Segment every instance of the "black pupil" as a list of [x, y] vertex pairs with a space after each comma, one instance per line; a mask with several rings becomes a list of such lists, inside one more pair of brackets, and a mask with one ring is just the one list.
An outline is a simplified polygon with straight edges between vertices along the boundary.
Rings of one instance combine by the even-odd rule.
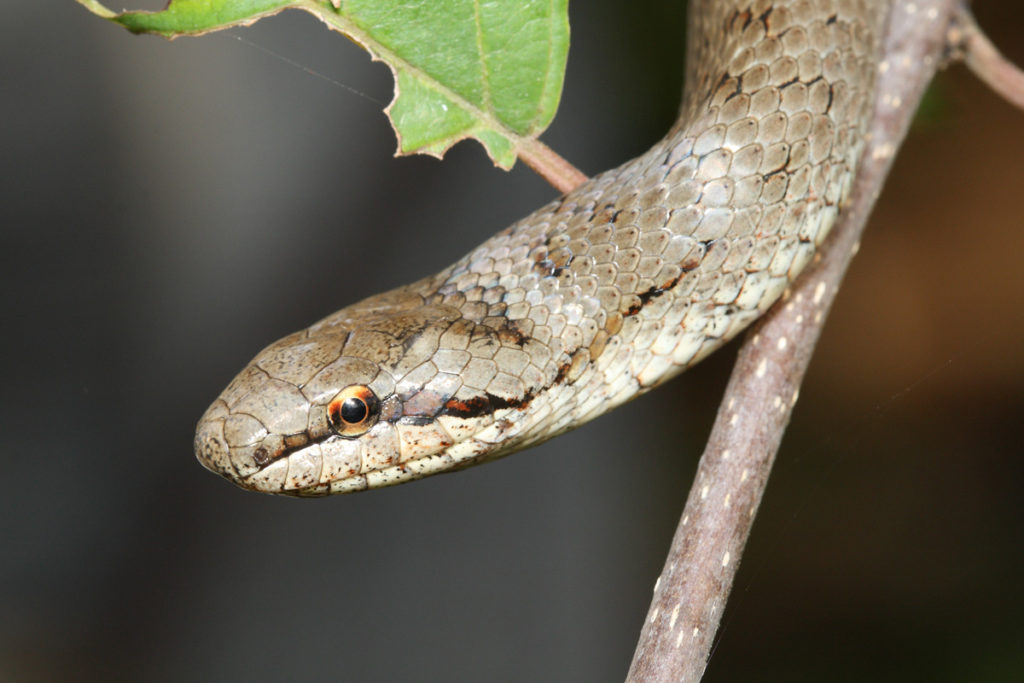
[[349, 424], [356, 424], [361, 422], [367, 417], [368, 411], [367, 405], [363, 400], [356, 398], [348, 398], [342, 403], [340, 414], [343, 421]]

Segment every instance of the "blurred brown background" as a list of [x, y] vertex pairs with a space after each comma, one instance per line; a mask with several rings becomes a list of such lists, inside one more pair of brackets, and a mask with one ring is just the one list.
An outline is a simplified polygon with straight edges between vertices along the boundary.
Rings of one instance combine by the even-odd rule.
[[[445, 161], [391, 158], [395, 141], [378, 103], [390, 99], [389, 71], [306, 15], [295, 12], [228, 34], [172, 42], [128, 35], [73, 4], [9, 0], [0, 11], [2, 222], [3, 493], [0, 511], [0, 680], [615, 681], [623, 677], [734, 352], [732, 347], [665, 387], [570, 435], [499, 463], [398, 488], [310, 503], [243, 493], [201, 469], [190, 452], [194, 422], [227, 381], [264, 344], [358, 298], [435, 271], [554, 194], [527, 170], [493, 171], [476, 144], [461, 143]], [[941, 76], [898, 162], [820, 345], [743, 561], [707, 681], [846, 680], [999, 681], [1024, 679], [1024, 548], [1024, 446], [1024, 113], [1012, 110], [956, 66]], [[640, 153], [670, 126], [680, 87], [682, 2], [573, 2], [573, 41], [562, 109], [543, 139], [590, 174]], [[1024, 11], [1019, 3], [978, 1], [975, 10], [1001, 49], [1024, 64]], [[362, 98], [266, 53], [268, 49], [367, 95]]]

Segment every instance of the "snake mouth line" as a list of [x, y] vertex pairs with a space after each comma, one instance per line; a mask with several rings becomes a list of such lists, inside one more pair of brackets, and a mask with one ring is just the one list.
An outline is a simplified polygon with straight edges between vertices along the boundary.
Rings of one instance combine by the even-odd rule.
[[[252, 455], [259, 469], [237, 480], [243, 487], [258, 490], [267, 490], [263, 482], [271, 468], [291, 467], [285, 464], [292, 456], [323, 458], [317, 470], [309, 472], [305, 481], [297, 485], [282, 484], [272, 492], [290, 495], [316, 496], [342, 490], [362, 490], [368, 480], [395, 481], [421, 477], [434, 470], [437, 463], [448, 462], [444, 467], [437, 467], [437, 471], [455, 466], [455, 463], [476, 458], [495, 445], [478, 441], [471, 435], [459, 440], [450, 437], [437, 445], [439, 450], [417, 453], [411, 457], [406, 448], [415, 448], [415, 440], [406, 444], [406, 436], [400, 437], [403, 443], [401, 451], [394, 454], [394, 461], [386, 466], [365, 470], [357, 464], [346, 471], [337, 472], [328, 482], [323, 479], [328, 457], [327, 452], [332, 441], [359, 442], [360, 437], [349, 437], [330, 431], [313, 437], [307, 434], [293, 435], [285, 439], [291, 442], [272, 455], [266, 447], [259, 447]], [[401, 415], [382, 422], [397, 427], [423, 427], [435, 425], [444, 430], [436, 421], [441, 415], [469, 420], [483, 418], [487, 426], [496, 422], [489, 418], [503, 411], [521, 411], [527, 408], [543, 390], [556, 386], [564, 380], [565, 372], [563, 368], [550, 384], [538, 390], [529, 391], [522, 397], [505, 398], [488, 392], [466, 399], [449, 399], [434, 416]], [[508, 420], [497, 420], [506, 424], [504, 429], [508, 429]], [[291, 475], [282, 472], [282, 481]], [[310, 453], [310, 449], [315, 449], [315, 455]]]

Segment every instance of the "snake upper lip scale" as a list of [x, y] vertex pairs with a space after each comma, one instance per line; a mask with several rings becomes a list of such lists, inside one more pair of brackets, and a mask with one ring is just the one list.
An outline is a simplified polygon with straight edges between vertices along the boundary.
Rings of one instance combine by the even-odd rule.
[[194, 443], [201, 464], [247, 489], [295, 495], [323, 495], [391, 485], [506, 455], [572, 429], [674, 376], [726, 342], [766, 311], [811, 259], [844, 205], [862, 151], [880, 53], [879, 34], [890, 4], [882, 0], [693, 0], [690, 4], [687, 80], [680, 118], [667, 137], [642, 156], [594, 178], [504, 230], [441, 273], [347, 307], [263, 349], [201, 417]]

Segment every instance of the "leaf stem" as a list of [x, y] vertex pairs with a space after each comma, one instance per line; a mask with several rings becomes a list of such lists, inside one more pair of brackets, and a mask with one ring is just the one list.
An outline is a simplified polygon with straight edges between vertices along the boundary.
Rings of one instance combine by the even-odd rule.
[[557, 190], [564, 194], [574, 189], [587, 180], [587, 176], [538, 139], [525, 139], [517, 148], [519, 158], [528, 166], [536, 172]]
[[117, 16], [117, 13], [110, 10], [95, 0], [77, 0], [77, 2], [85, 7], [90, 11], [96, 15], [106, 19], [111, 19]]

